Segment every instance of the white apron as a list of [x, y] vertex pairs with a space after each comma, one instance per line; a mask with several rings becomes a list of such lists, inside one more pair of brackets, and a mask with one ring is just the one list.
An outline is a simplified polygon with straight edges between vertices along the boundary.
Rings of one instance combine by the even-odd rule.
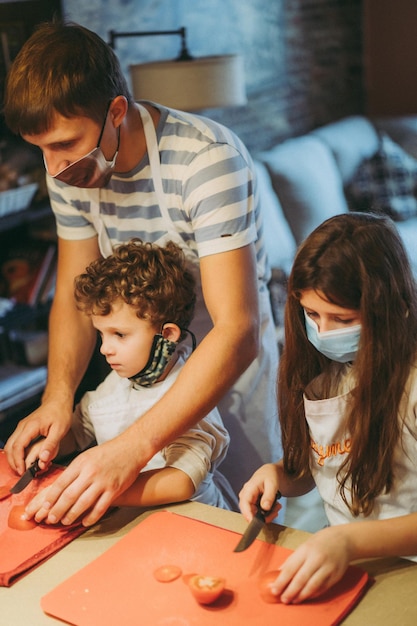
[[[278, 358], [278, 352], [268, 290], [263, 283], [258, 290], [261, 321], [261, 342], [259, 355], [229, 391], [218, 406], [224, 423], [230, 434], [231, 440], [228, 453], [221, 466], [221, 471], [227, 478], [237, 494], [244, 483], [261, 464], [276, 461], [281, 458], [282, 452], [277, 410], [276, 389]], [[197, 299], [195, 314], [191, 328], [199, 342], [212, 329], [212, 322], [205, 306], [202, 292], [198, 258], [188, 247], [177, 231], [170, 217], [166, 204], [161, 175], [160, 158], [156, 134], [152, 118], [145, 107], [139, 105], [146, 142], [151, 173], [158, 204], [166, 226], [166, 234], [155, 242], [159, 245], [165, 245], [170, 239], [181, 247], [190, 265], [196, 279]], [[112, 246], [99, 213], [99, 202], [91, 208], [94, 227], [97, 229], [100, 250], [104, 257], [112, 253]], [[284, 507], [280, 513], [279, 520], [283, 519]]]

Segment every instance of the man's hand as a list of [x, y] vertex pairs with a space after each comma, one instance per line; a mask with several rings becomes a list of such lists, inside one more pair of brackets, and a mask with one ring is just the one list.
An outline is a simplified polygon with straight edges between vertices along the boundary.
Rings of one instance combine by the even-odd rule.
[[[35, 456], [39, 456], [39, 465], [42, 470], [46, 469], [58, 453], [60, 441], [70, 428], [71, 420], [71, 411], [65, 411], [61, 404], [51, 402], [44, 404], [24, 419], [20, 420], [15, 430], [6, 442], [5, 450], [8, 461], [12, 469], [21, 475], [31, 463], [35, 460]], [[37, 445], [33, 451], [28, 449], [33, 441], [43, 438], [41, 445]]]
[[141, 468], [132, 454], [131, 442], [125, 443], [124, 438], [119, 437], [108, 442], [87, 450], [77, 456], [57, 479], [54, 483], [36, 495], [26, 508], [27, 519], [33, 518], [38, 522], [42, 521], [52, 524], [60, 522], [65, 525], [70, 525], [80, 518], [84, 526], [90, 526], [99, 520], [105, 513], [114, 499], [124, 491], [134, 482]]

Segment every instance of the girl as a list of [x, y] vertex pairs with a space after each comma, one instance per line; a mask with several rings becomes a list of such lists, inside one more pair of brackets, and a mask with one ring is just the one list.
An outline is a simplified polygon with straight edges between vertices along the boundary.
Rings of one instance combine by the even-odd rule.
[[417, 561], [417, 380], [416, 359], [417, 337], [417, 292], [407, 256], [393, 223], [387, 218], [363, 213], [350, 213], [331, 218], [318, 227], [299, 248], [289, 279], [285, 319], [285, 346], [278, 377], [278, 396], [284, 455], [278, 463], [265, 465], [256, 471], [240, 492], [240, 508], [247, 520], [252, 519], [258, 496], [265, 511], [271, 507], [278, 488], [284, 496], [297, 496], [307, 493], [316, 485], [323, 500], [330, 525], [314, 534], [285, 561], [271, 589], [285, 603], [297, 603], [323, 593], [341, 578], [352, 560], [371, 557], [404, 556]]

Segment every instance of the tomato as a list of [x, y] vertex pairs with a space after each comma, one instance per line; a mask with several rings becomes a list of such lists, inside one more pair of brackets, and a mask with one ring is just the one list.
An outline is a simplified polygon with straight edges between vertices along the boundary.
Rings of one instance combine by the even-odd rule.
[[181, 568], [175, 565], [168, 564], [160, 567], [153, 571], [154, 575], [157, 581], [162, 582], [170, 582], [177, 579], [181, 576], [182, 572]]
[[265, 602], [270, 603], [276, 603], [280, 602], [280, 596], [273, 594], [271, 590], [271, 585], [276, 579], [279, 574], [279, 570], [270, 570], [261, 576], [258, 581], [258, 587], [261, 597]]
[[25, 505], [17, 505], [11, 508], [8, 519], [8, 526], [13, 529], [18, 530], [30, 530], [34, 528], [39, 525], [33, 519], [27, 520], [23, 517], [25, 510]]
[[216, 577], [199, 575], [193, 575], [188, 579], [187, 583], [192, 594], [199, 604], [212, 604], [223, 592], [225, 588], [225, 579]]

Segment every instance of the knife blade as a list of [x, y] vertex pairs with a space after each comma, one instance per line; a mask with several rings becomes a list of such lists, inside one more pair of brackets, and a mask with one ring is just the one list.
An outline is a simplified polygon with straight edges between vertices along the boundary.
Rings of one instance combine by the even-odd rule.
[[40, 469], [38, 463], [39, 459], [36, 459], [30, 466], [23, 474], [16, 483], [10, 490], [11, 494], [15, 494], [19, 493], [33, 480]]
[[[265, 519], [273, 509], [273, 506], [270, 510], [266, 511], [260, 506], [260, 501], [261, 497], [260, 495], [258, 501], [256, 504], [257, 509], [255, 514], [238, 543], [234, 549], [234, 552], [240, 552], [246, 550], [254, 541], [261, 531], [265, 524]], [[276, 501], [281, 498], [281, 494], [278, 490], [276, 497]]]

